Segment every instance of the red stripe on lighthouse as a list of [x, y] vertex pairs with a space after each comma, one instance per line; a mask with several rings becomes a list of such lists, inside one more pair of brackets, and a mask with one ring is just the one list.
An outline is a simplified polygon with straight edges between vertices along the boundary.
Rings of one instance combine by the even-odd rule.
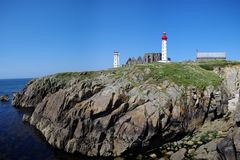
[[162, 40], [167, 40], [168, 39], [167, 36], [162, 36]]

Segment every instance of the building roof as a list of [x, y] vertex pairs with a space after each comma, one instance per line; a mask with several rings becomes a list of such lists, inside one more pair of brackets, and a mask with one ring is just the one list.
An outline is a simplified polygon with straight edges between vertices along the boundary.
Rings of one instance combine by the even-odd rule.
[[226, 58], [226, 53], [224, 52], [197, 52], [197, 58], [209, 58], [213, 57], [222, 58]]

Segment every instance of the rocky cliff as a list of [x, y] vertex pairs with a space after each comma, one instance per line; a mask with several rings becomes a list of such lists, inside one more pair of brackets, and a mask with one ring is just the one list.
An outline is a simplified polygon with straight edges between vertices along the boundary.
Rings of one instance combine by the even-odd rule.
[[228, 99], [232, 96], [231, 92], [238, 90], [239, 82], [238, 76], [239, 68], [235, 67], [236, 73], [232, 67], [220, 67], [211, 72], [196, 64], [176, 63], [171, 64], [153, 64], [139, 65], [123, 68], [95, 72], [73, 73], [66, 73], [58, 74], [38, 79], [32, 80], [23, 91], [15, 95], [13, 101], [13, 105], [20, 107], [30, 107], [34, 108], [34, 112], [30, 115], [24, 115], [23, 119], [28, 122], [42, 132], [48, 142], [53, 146], [71, 153], [79, 152], [79, 153], [90, 156], [116, 156], [143, 151], [158, 147], [167, 142], [180, 138], [186, 134], [198, 129], [205, 121], [212, 120], [222, 117], [227, 111]]

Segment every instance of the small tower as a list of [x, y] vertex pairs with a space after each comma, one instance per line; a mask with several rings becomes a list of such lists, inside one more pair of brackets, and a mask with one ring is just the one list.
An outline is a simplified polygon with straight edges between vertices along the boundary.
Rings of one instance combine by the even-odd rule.
[[114, 51], [114, 68], [120, 67], [120, 62], [119, 57], [120, 55], [118, 51]]
[[169, 61], [168, 60], [167, 53], [167, 39], [168, 39], [166, 35], [166, 32], [163, 32], [162, 37], [162, 60], [160, 61], [165, 62]]

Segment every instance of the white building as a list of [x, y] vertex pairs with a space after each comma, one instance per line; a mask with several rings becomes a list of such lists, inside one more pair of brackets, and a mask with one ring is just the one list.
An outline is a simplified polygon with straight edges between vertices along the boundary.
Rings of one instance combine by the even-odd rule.
[[120, 55], [118, 51], [114, 51], [114, 68], [120, 67]]
[[209, 61], [214, 60], [224, 60], [228, 59], [226, 57], [226, 53], [224, 52], [199, 52], [197, 51], [196, 63], [197, 62]]

